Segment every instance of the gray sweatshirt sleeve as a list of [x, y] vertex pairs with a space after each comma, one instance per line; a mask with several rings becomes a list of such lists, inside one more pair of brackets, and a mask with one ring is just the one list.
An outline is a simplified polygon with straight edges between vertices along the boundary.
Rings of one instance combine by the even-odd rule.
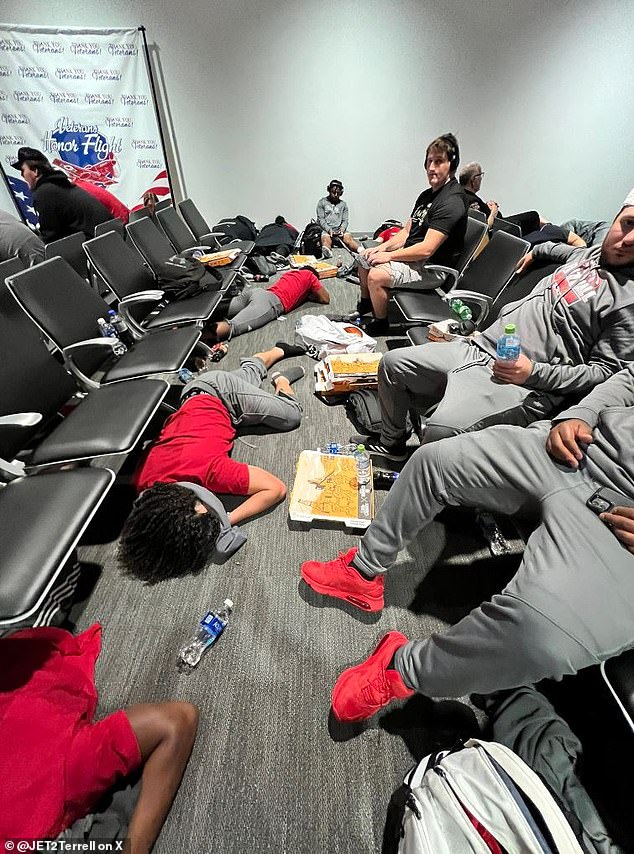
[[625, 369], [614, 375], [591, 391], [579, 404], [566, 410], [553, 419], [553, 423], [571, 419], [579, 419], [585, 421], [593, 428], [597, 425], [601, 411], [609, 407], [621, 406], [626, 407], [634, 406], [634, 363], [630, 363]]
[[548, 241], [542, 244], [539, 244], [532, 249], [532, 255], [534, 260], [547, 261], [563, 264], [569, 260], [580, 260], [583, 254], [588, 253], [588, 249], [583, 247], [575, 247], [565, 244]]
[[589, 355], [587, 363], [576, 365], [554, 365], [542, 362], [535, 362], [531, 374], [524, 385], [539, 390], [564, 394], [589, 392], [594, 386], [604, 382], [610, 377], [622, 370], [627, 362], [634, 358], [634, 318], [630, 309], [623, 309], [614, 319], [595, 343]]
[[316, 211], [316, 215], [317, 221], [321, 227], [324, 232], [329, 232], [329, 228], [326, 219], [326, 213], [324, 200], [323, 198], [318, 201]]

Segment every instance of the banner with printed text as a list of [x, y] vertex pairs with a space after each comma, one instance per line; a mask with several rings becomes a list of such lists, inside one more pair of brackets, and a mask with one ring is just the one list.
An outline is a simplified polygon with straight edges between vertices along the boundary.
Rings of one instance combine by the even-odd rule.
[[131, 209], [141, 207], [144, 193], [153, 191], [160, 200], [169, 197], [170, 193], [165, 162], [145, 59], [142, 34], [138, 29], [85, 30], [0, 24], [0, 161], [19, 207], [28, 223], [36, 226], [37, 218], [27, 184], [11, 166], [20, 147], [28, 146], [42, 151], [56, 168], [63, 169], [70, 178], [92, 182], [112, 193]]

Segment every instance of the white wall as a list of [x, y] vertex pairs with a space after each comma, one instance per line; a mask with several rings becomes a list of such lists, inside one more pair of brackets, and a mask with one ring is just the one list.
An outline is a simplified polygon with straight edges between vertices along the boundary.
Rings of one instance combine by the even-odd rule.
[[569, 217], [611, 218], [634, 181], [632, 154], [634, 55], [632, 48], [634, 5], [630, 0], [444, 0], [302, 0], [235, 0], [212, 3], [196, 0], [173, 3], [151, 0], [70, 3], [66, 0], [3, 0], [2, 19], [16, 23], [77, 26], [146, 26], [164, 88], [168, 122], [173, 126], [184, 192], [194, 198], [209, 219], [245, 212], [263, 225], [280, 212], [300, 228], [314, 214], [314, 205], [332, 176], [344, 180], [353, 229], [371, 229], [384, 217], [406, 217], [416, 195], [426, 184], [422, 166], [426, 143], [438, 134], [452, 129], [460, 139], [463, 162], [480, 159], [486, 172], [482, 194], [496, 199], [506, 214], [533, 207], [557, 222]]

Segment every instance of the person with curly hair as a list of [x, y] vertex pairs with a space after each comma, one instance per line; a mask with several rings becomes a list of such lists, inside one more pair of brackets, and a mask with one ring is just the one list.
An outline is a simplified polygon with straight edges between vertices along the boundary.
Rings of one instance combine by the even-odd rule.
[[[279, 341], [274, 348], [242, 360], [240, 369], [232, 371], [210, 370], [195, 377], [183, 389], [180, 408], [168, 418], [157, 440], [150, 446], [135, 475], [135, 484], [140, 494], [123, 528], [119, 545], [119, 559], [126, 572], [148, 583], [201, 571], [212, 557], [225, 559], [247, 539], [234, 526], [282, 501], [287, 493], [285, 484], [265, 469], [234, 461], [230, 456], [238, 427], [260, 425], [282, 431], [294, 430], [300, 423], [303, 410], [290, 386], [304, 375], [304, 368], [296, 367], [271, 373], [274, 395], [260, 388], [269, 368], [285, 357], [304, 353], [303, 349]], [[216, 493], [243, 496], [245, 500], [227, 515]]]

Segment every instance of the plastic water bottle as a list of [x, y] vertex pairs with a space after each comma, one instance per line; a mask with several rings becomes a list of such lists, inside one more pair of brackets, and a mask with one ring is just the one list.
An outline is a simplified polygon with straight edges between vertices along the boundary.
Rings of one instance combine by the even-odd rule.
[[356, 462], [357, 476], [357, 481], [360, 486], [364, 486], [370, 483], [370, 456], [363, 444], [359, 444], [355, 449], [354, 456]]
[[200, 661], [204, 652], [215, 643], [224, 630], [234, 607], [233, 601], [225, 598], [222, 608], [217, 612], [209, 611], [201, 621], [195, 633], [191, 638], [179, 651], [179, 660], [181, 664], [193, 669]]
[[187, 368], [184, 367], [179, 370], [178, 374], [179, 378], [185, 385], [195, 378], [194, 374]]
[[504, 326], [504, 333], [498, 340], [496, 349], [498, 359], [508, 361], [516, 361], [519, 357], [521, 351], [520, 346], [520, 339], [516, 332], [516, 325], [511, 323]]
[[127, 323], [118, 313], [113, 310], [108, 310], [108, 321], [115, 331], [116, 335], [128, 348], [134, 345], [134, 338]]
[[462, 302], [460, 299], [455, 299], [450, 302], [451, 311], [458, 316], [461, 321], [467, 321], [472, 319], [472, 312], [470, 307]]
[[106, 322], [103, 318], [98, 318], [97, 323], [102, 336], [115, 339], [113, 350], [114, 356], [119, 357], [127, 352], [127, 348], [123, 342], [118, 339], [114, 328], [111, 324]]

